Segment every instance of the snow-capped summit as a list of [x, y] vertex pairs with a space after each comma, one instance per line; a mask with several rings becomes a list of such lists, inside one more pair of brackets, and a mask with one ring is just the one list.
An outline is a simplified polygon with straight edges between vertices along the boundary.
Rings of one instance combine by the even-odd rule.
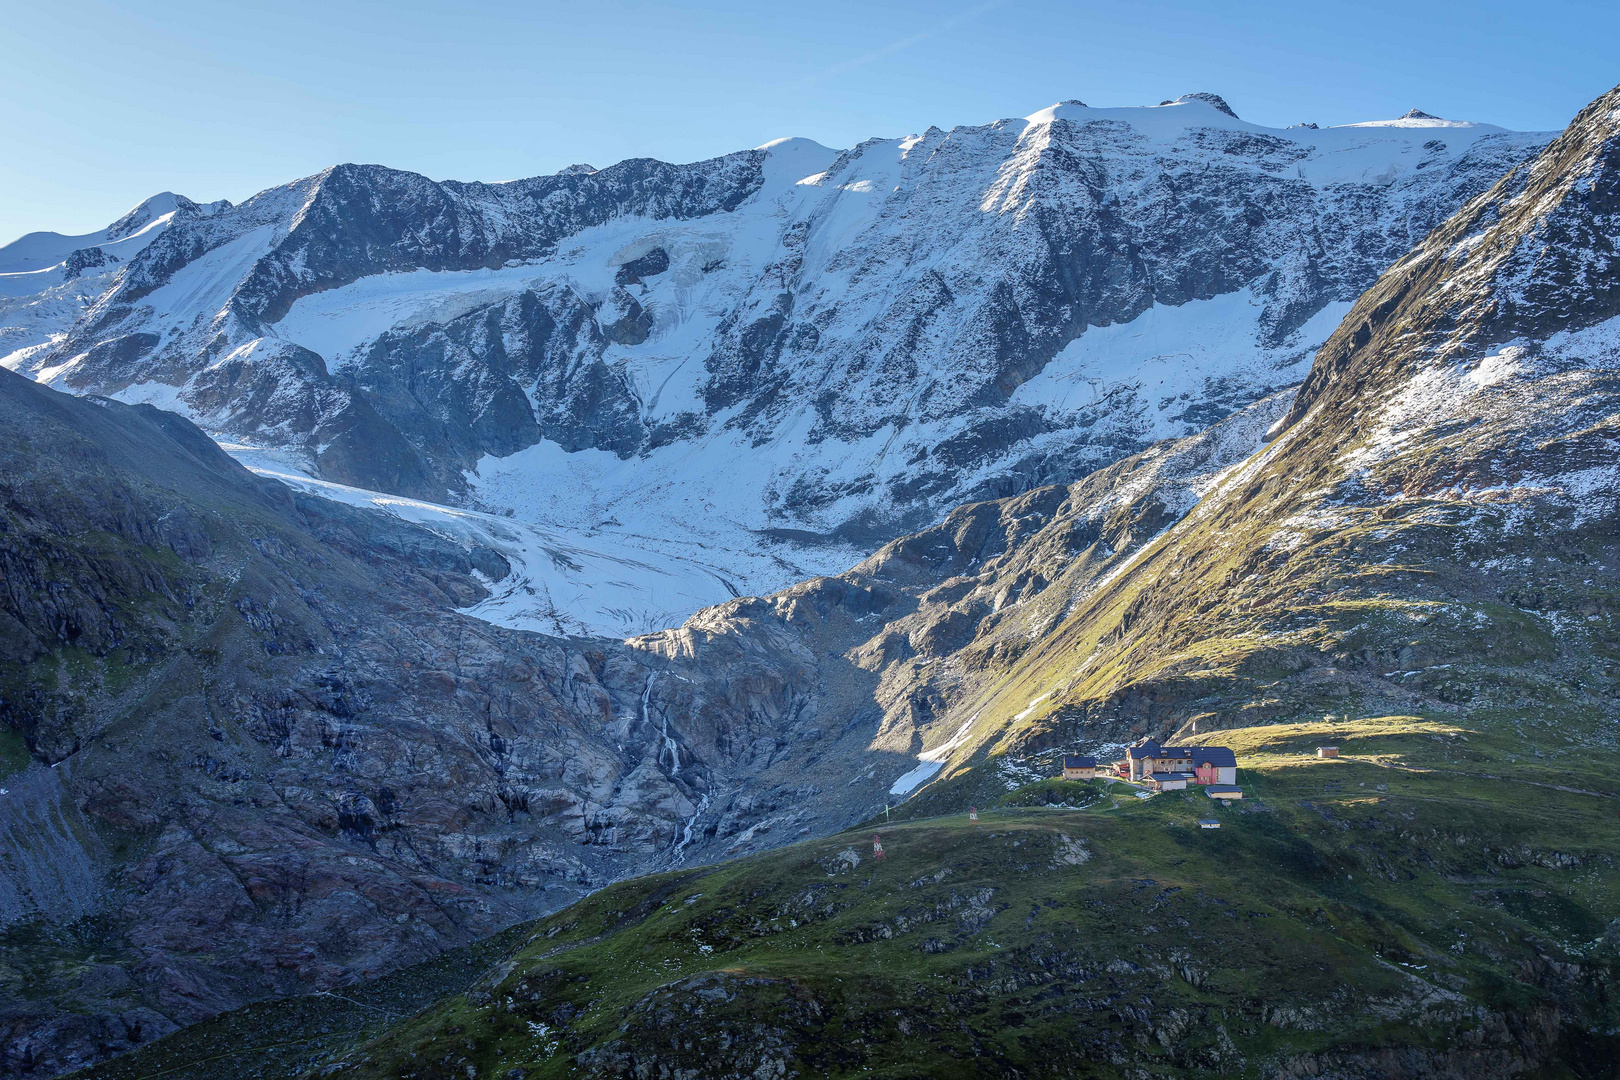
[[1475, 129], [1485, 132], [1500, 132], [1506, 130], [1496, 126], [1469, 121], [1451, 120], [1438, 117], [1418, 109], [1412, 109], [1393, 120], [1371, 121], [1342, 125], [1346, 128], [1371, 128], [1378, 127], [1394, 129]]
[[1163, 437], [1184, 435], [1297, 381], [1349, 302], [1429, 228], [1543, 146], [1548, 137], [1419, 118], [1331, 128], [1269, 128], [1238, 119], [1218, 96], [1198, 93], [1161, 106], [1096, 109], [1074, 99], [1017, 119], [870, 141], [839, 151], [796, 137], [685, 166], [640, 159], [498, 184], [440, 182], [379, 166], [341, 165], [210, 214], [172, 214], [160, 237], [65, 307], [0, 305], [0, 361], [55, 385], [177, 407], [228, 441], [260, 448], [254, 462], [355, 489], [509, 510], [518, 526], [544, 529], [518, 585], [486, 612], [513, 625], [623, 632], [664, 624], [737, 591], [759, 592], [844, 565], [956, 504], [1081, 475]]
[[29, 233], [0, 248], [0, 361], [12, 368], [26, 367], [29, 358], [60, 338], [63, 330], [81, 315], [94, 298], [107, 293], [117, 273], [175, 222], [200, 220], [231, 207], [228, 201], [200, 204], [171, 192], [162, 192], [143, 201], [105, 228], [93, 233], [73, 236], [44, 231]]
[[186, 217], [205, 217], [231, 206], [227, 199], [204, 204], [198, 204], [183, 196], [170, 192], [162, 192], [143, 201], [107, 228], [106, 233], [108, 241], [116, 241], [147, 230], [155, 223], [166, 221], [176, 214]]
[[0, 275], [34, 272], [54, 268], [74, 252], [86, 248], [97, 247], [126, 259], [137, 252], [177, 215], [183, 219], [208, 216], [230, 206], [228, 201], [200, 204], [171, 192], [163, 192], [142, 201], [104, 229], [93, 233], [71, 236], [53, 232], [33, 232], [0, 247]]
[[1174, 99], [1161, 102], [1160, 106], [1183, 104], [1194, 101], [1200, 101], [1235, 119], [1240, 119], [1237, 115], [1220, 95], [1206, 92], [1196, 92], [1187, 94]]
[[1057, 120], [1085, 123], [1097, 121], [1112, 121], [1129, 123], [1145, 134], [1157, 132], [1179, 132], [1198, 127], [1226, 127], [1233, 121], [1243, 123], [1218, 95], [1198, 93], [1167, 100], [1155, 106], [1135, 106], [1104, 108], [1093, 108], [1076, 99], [1059, 103], [1025, 117], [1027, 124], [1042, 124]]

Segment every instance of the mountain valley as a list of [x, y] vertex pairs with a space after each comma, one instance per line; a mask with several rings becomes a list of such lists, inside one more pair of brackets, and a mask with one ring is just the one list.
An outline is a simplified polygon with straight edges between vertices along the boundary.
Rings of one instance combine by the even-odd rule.
[[[636, 161], [498, 185], [440, 183], [374, 166], [341, 166], [233, 206], [169, 198], [91, 238], [29, 237], [0, 251], [7, 347], [0, 413], [17, 437], [1, 446], [0, 823], [0, 1070], [22, 1077], [1077, 1076], [1612, 1076], [1620, 934], [1616, 664], [1620, 662], [1620, 89], [1553, 138], [1417, 116], [1366, 126], [1259, 129], [1210, 94], [1118, 111], [1066, 103], [1019, 120], [830, 150], [796, 139], [689, 166]], [[1232, 746], [1246, 798], [1218, 809], [1196, 789], [1138, 798], [1116, 782], [1052, 780], [1065, 752], [1110, 758], [1147, 736]]]

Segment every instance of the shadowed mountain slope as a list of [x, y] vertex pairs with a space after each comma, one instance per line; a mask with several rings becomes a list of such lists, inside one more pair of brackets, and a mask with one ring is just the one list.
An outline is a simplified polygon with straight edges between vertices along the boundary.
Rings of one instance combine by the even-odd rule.
[[0, 718], [4, 724], [0, 871], [0, 1061], [9, 1075], [41, 1076], [102, 1057], [247, 1000], [333, 988], [433, 956], [625, 875], [833, 829], [872, 811], [887, 781], [856, 776], [876, 719], [823, 732], [812, 667], [769, 633], [675, 657], [597, 639], [558, 639], [497, 628], [458, 613], [506, 570], [498, 555], [380, 515], [301, 495], [246, 471], [186, 420], [150, 407], [71, 397], [0, 371], [0, 417], [13, 437], [0, 447]]

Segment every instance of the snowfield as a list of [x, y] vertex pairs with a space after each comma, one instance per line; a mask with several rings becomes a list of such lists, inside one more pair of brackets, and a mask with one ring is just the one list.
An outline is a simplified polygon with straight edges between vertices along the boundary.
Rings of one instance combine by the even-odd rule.
[[558, 632], [629, 635], [677, 623], [704, 606], [847, 568], [890, 537], [928, 525], [953, 505], [1079, 477], [1157, 440], [1187, 435], [1299, 381], [1355, 296], [1401, 251], [1547, 138], [1425, 116], [1332, 128], [1267, 128], [1240, 120], [1213, 95], [1192, 95], [1158, 107], [1093, 109], [1074, 101], [991, 124], [868, 141], [844, 151], [793, 138], [690, 166], [635, 161], [498, 185], [441, 183], [372, 166], [341, 166], [229, 206], [160, 195], [97, 235], [32, 234], [0, 250], [0, 363], [60, 388], [155, 404], [189, 416], [251, 467], [313, 493], [399, 515], [507, 553], [517, 570], [475, 614], [503, 624]]
[[741, 594], [730, 576], [738, 565], [753, 569], [755, 578], [789, 575], [793, 581], [817, 572], [831, 572], [859, 559], [851, 550], [830, 552], [826, 570], [788, 571], [770, 560], [769, 545], [750, 544], [744, 536], [735, 539], [736, 548], [723, 547], [724, 536], [698, 541], [691, 529], [676, 537], [609, 526], [583, 530], [522, 520], [344, 486], [308, 476], [284, 452], [221, 440], [221, 447], [256, 474], [276, 479], [300, 491], [416, 523], [468, 549], [480, 545], [500, 552], [512, 566], [512, 573], [498, 581], [485, 581], [493, 595], [465, 612], [494, 624], [551, 634], [604, 636], [622, 639], [679, 624], [692, 612]]

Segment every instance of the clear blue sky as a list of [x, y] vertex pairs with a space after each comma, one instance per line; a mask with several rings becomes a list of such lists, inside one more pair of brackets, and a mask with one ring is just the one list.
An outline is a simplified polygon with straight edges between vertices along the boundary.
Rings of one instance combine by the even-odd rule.
[[32, 229], [92, 232], [150, 193], [169, 189], [199, 200], [234, 200], [341, 161], [377, 162], [442, 178], [498, 180], [543, 173], [580, 161], [600, 167], [633, 155], [688, 162], [796, 134], [842, 148], [862, 139], [1023, 115], [1060, 99], [1080, 98], [1094, 105], [1149, 104], [1193, 90], [1218, 91], [1245, 118], [1263, 124], [1338, 123], [1389, 117], [1411, 108], [1523, 129], [1558, 129], [1586, 102], [1620, 81], [1620, 3], [1583, 0], [1478, 3], [1386, 2], [1088, 2], [950, 0], [939, 4], [822, 0], [813, 3], [464, 0], [259, 0], [136, 2], [0, 0], [0, 243]]

